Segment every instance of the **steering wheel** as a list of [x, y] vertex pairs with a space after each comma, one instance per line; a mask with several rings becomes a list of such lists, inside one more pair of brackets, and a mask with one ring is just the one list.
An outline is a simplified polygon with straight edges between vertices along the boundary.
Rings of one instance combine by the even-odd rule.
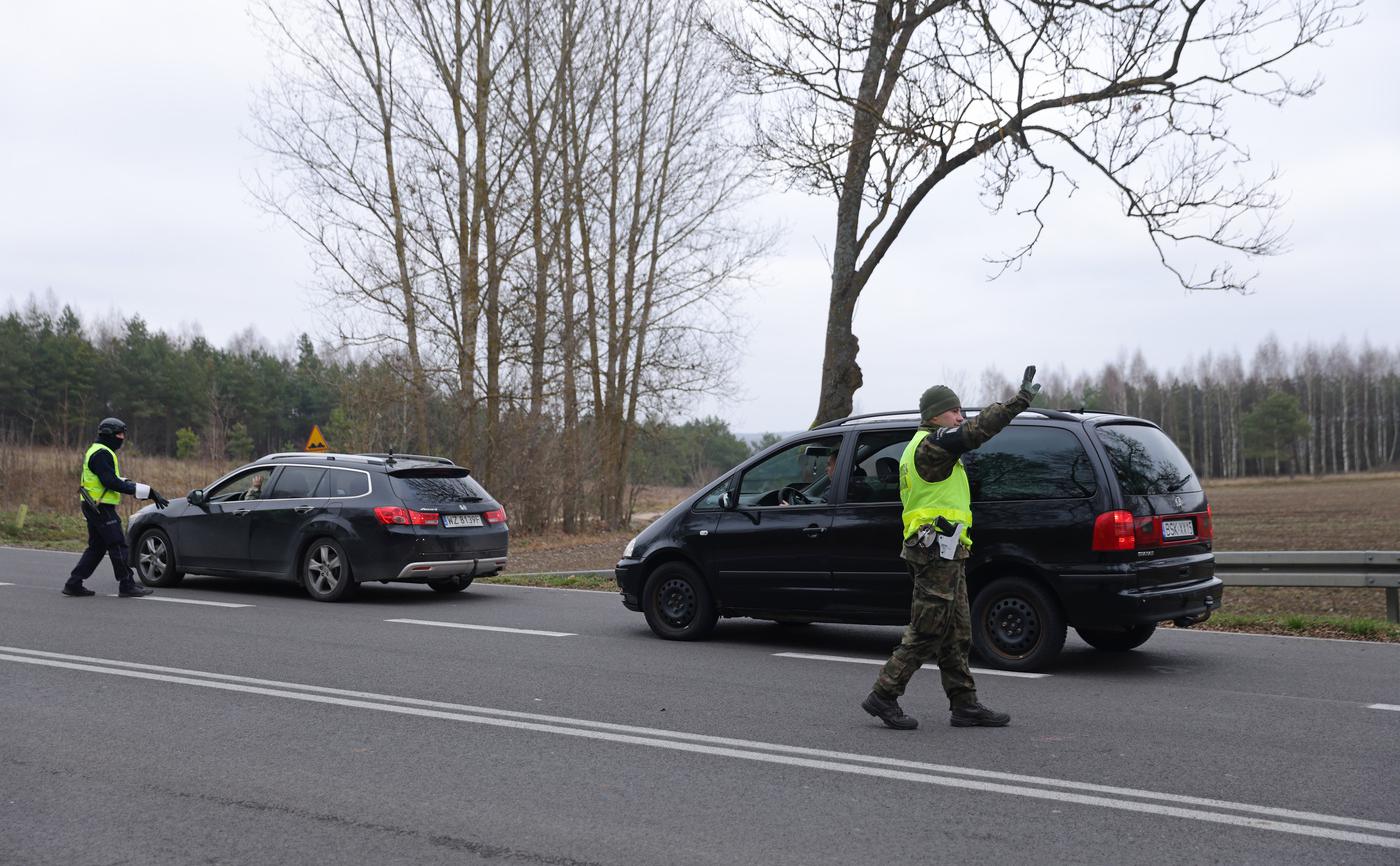
[[782, 488], [779, 494], [779, 500], [781, 504], [811, 504], [813, 501], [802, 493], [797, 487], [789, 485]]

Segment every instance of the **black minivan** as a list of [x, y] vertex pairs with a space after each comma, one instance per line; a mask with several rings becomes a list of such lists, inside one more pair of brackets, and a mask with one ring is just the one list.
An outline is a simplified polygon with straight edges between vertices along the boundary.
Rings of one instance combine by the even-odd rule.
[[188, 573], [274, 577], [299, 581], [314, 600], [335, 601], [345, 598], [362, 582], [420, 582], [439, 592], [452, 593], [465, 589], [476, 576], [496, 574], [507, 564], [508, 530], [505, 511], [465, 469], [447, 458], [402, 454], [290, 453], [269, 454], [173, 501], [163, 511], [149, 505], [131, 517], [128, 529], [132, 565], [142, 583], [160, 588], [176, 584]]
[[[1148, 641], [1160, 621], [1186, 626], [1206, 619], [1221, 603], [1223, 584], [1214, 574], [1212, 515], [1199, 479], [1175, 443], [1153, 422], [1117, 414], [1031, 409], [964, 460], [972, 488], [974, 548], [967, 572], [972, 611], [974, 650], [989, 664], [1011, 670], [1040, 670], [1059, 654], [1071, 625], [1086, 642], [1102, 650], [1128, 650]], [[794, 435], [760, 452], [658, 518], [628, 544], [615, 571], [624, 606], [642, 613], [659, 637], [689, 641], [709, 634], [719, 616], [744, 616], [788, 622], [908, 623], [912, 587], [899, 551], [902, 532], [898, 477], [899, 458], [917, 428], [917, 412], [852, 416]]]

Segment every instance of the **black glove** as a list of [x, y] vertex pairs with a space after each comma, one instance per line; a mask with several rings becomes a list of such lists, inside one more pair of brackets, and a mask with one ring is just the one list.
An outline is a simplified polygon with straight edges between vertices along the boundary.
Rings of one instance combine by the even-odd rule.
[[1029, 365], [1025, 369], [1020, 389], [1020, 394], [1024, 395], [1029, 403], [1033, 401], [1041, 389], [1040, 385], [1033, 382], [1036, 371], [1035, 365]]
[[169, 504], [169, 500], [160, 495], [155, 489], [150, 489], [150, 497], [158, 509], [165, 509]]

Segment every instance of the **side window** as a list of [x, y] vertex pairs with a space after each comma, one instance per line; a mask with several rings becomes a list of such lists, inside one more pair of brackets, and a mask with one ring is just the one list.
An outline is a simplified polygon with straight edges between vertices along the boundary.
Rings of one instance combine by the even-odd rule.
[[913, 430], [874, 432], [861, 434], [857, 441], [851, 478], [848, 483], [847, 500], [851, 502], [900, 503], [899, 482], [899, 461], [913, 434]]
[[332, 468], [326, 470], [313, 494], [314, 498], [346, 498], [364, 495], [369, 492], [369, 478], [364, 472]]
[[741, 478], [739, 488], [739, 505], [752, 507], [821, 504], [828, 501], [832, 485], [831, 474], [834, 470], [841, 443], [841, 435], [805, 441], [782, 450], [747, 470]]
[[257, 467], [227, 480], [207, 492], [207, 502], [228, 502], [257, 499], [263, 496], [265, 483], [275, 467]]
[[1008, 427], [967, 457], [973, 501], [993, 501], [1081, 498], [1092, 496], [1098, 484], [1087, 453], [1076, 436], [1069, 431], [1055, 428], [1028, 427]]
[[310, 498], [326, 471], [323, 467], [285, 466], [270, 495], [263, 497], [267, 499], [291, 499]]

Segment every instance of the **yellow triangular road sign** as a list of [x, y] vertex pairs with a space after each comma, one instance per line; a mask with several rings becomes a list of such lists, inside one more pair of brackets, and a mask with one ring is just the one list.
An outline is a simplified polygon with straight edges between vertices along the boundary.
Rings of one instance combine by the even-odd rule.
[[306, 443], [304, 450], [308, 452], [320, 452], [329, 450], [327, 442], [319, 428], [319, 425], [314, 425]]

